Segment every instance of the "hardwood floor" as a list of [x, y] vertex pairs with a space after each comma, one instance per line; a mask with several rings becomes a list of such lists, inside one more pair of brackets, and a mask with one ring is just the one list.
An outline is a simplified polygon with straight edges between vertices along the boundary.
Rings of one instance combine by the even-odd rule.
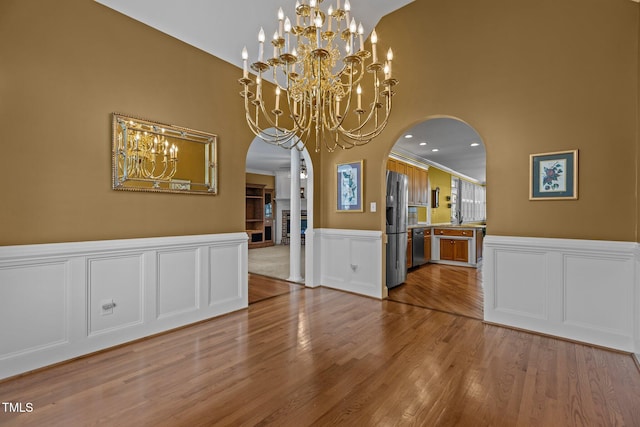
[[489, 325], [475, 319], [390, 301], [381, 301], [324, 288], [304, 289], [259, 301], [245, 309], [215, 319], [0, 383], [0, 402], [32, 403], [32, 413], [0, 413], [0, 425], [63, 426], [95, 425], [150, 426], [271, 425], [286, 426], [329, 425], [370, 426], [404, 425], [445, 426], [507, 426], [640, 425], [640, 374], [631, 356]]
[[427, 264], [409, 271], [405, 284], [390, 289], [388, 299], [395, 301], [479, 319], [483, 319], [483, 293], [480, 269], [439, 264]]
[[249, 273], [248, 303], [250, 304], [280, 295], [298, 291], [304, 288], [304, 285], [294, 283], [281, 280], [274, 278], [256, 274]]

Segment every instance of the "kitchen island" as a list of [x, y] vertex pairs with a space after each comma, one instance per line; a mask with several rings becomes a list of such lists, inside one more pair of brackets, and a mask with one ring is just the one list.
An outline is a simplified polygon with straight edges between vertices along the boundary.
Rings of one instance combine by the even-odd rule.
[[[430, 225], [416, 225], [410, 226], [409, 236], [411, 233], [411, 229], [418, 227], [424, 229], [425, 241], [425, 247], [427, 244], [431, 247], [425, 249], [425, 261], [435, 263], [472, 267], [477, 267], [482, 259], [482, 251], [483, 239], [485, 232], [486, 225], [463, 224], [459, 225], [453, 224], [432, 224]], [[408, 258], [411, 253], [410, 243], [407, 248]]]

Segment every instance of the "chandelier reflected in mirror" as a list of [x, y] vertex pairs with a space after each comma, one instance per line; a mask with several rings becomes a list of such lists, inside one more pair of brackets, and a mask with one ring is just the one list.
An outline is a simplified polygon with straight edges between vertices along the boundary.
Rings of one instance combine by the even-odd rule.
[[[371, 35], [371, 51], [366, 50], [364, 44], [364, 29], [351, 15], [350, 0], [330, 5], [326, 11], [321, 9], [322, 0], [295, 2], [295, 24], [279, 9], [277, 29], [272, 37], [273, 57], [265, 58], [265, 32], [261, 27], [258, 37], [258, 59], [249, 66], [257, 75], [249, 76], [247, 48], [243, 48], [243, 76], [239, 81], [243, 87], [241, 95], [244, 99], [246, 120], [254, 134], [268, 143], [290, 149], [295, 147], [301, 151], [312, 138], [315, 142], [315, 151], [319, 152], [323, 144], [329, 152], [339, 149], [348, 149], [366, 144], [379, 135], [387, 125], [392, 106], [393, 87], [399, 82], [392, 75], [393, 52], [389, 49], [384, 63], [379, 62], [377, 51], [377, 35], [374, 28]], [[263, 96], [263, 76], [267, 72], [275, 83], [275, 102], [267, 106]], [[371, 102], [363, 103], [363, 94], [369, 95], [364, 98]]]
[[121, 129], [117, 136], [118, 158], [123, 163], [121, 167], [124, 179], [142, 179], [154, 182], [154, 188], [157, 188], [160, 181], [170, 181], [177, 172], [178, 158], [178, 147], [174, 144], [169, 145], [169, 141], [165, 136], [166, 129], [155, 125], [118, 118], [118, 123]]

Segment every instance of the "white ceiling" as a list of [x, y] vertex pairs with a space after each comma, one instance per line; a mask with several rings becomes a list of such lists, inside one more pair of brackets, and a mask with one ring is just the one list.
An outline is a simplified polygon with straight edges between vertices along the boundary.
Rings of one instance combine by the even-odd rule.
[[[277, 14], [279, 7], [295, 22], [294, 0], [113, 0], [94, 0], [100, 3], [198, 48], [239, 67], [242, 67], [241, 51], [246, 44], [251, 59], [256, 60], [258, 52], [258, 32], [263, 26], [268, 41], [277, 28]], [[350, 0], [352, 17], [363, 24], [366, 35], [370, 34], [373, 28], [383, 16], [412, 2], [414, 0]], [[379, 40], [384, 39], [384, 34], [378, 32]]]
[[[247, 46], [251, 59], [257, 56], [257, 35], [261, 26], [267, 34], [272, 34], [276, 29], [278, 8], [282, 7], [286, 15], [294, 17], [294, 0], [232, 0], [228, 1], [202, 0], [94, 0], [102, 4], [237, 66], [242, 67], [241, 53], [243, 46]], [[482, 142], [473, 129], [460, 121], [449, 119], [433, 119], [416, 126], [404, 134], [411, 133], [415, 136], [410, 140], [400, 138], [393, 150], [408, 157], [430, 160], [480, 182], [485, 182], [485, 155], [484, 146], [468, 147], [472, 141]], [[404, 6], [414, 0], [350, 0], [352, 16], [361, 21], [368, 35], [382, 17]], [[290, 150], [271, 146], [265, 143], [253, 143], [247, 158], [247, 170], [274, 171], [289, 167]], [[418, 142], [427, 141], [426, 147], [419, 146]], [[436, 153], [429, 151], [436, 147], [441, 150]], [[385, 34], [378, 32], [379, 39], [383, 39]]]
[[250, 147], [247, 155], [246, 170], [255, 173], [264, 173], [269, 174], [281, 170], [290, 170], [290, 161], [291, 155], [290, 150], [271, 145], [256, 138]]
[[[466, 177], [471, 178], [482, 183], [486, 183], [486, 153], [483, 141], [477, 132], [469, 125], [461, 121], [451, 118], [434, 118], [423, 122], [406, 131], [402, 137], [395, 144], [392, 151], [417, 160], [425, 160], [429, 163], [434, 163], [450, 169]], [[412, 135], [412, 138], [404, 138], [408, 135]], [[425, 141], [427, 145], [419, 145]], [[477, 146], [470, 145], [477, 142]], [[431, 151], [435, 149], [439, 150], [437, 152]]]

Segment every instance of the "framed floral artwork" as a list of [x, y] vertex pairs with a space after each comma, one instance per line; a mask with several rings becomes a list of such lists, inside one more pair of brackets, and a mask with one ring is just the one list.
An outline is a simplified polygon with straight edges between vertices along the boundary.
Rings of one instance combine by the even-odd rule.
[[578, 150], [556, 152], [535, 154], [530, 155], [530, 200], [569, 200], [578, 198]]
[[347, 163], [337, 164], [337, 212], [363, 212], [363, 160]]

